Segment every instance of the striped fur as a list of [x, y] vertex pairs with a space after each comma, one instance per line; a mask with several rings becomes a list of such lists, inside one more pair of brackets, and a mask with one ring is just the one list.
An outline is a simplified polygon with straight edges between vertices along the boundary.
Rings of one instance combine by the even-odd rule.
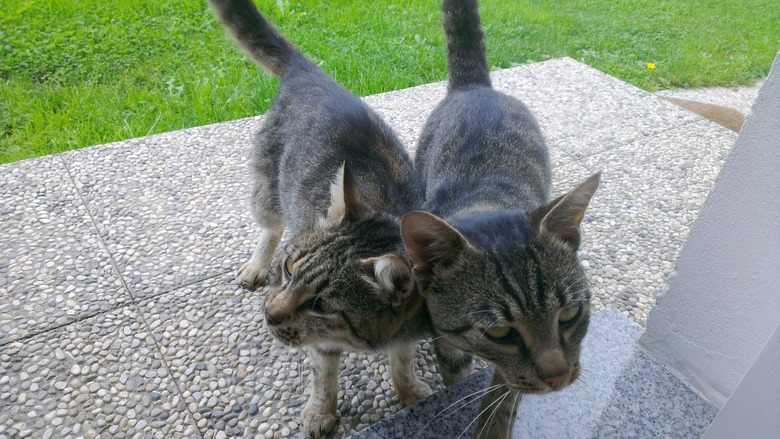
[[396, 135], [369, 107], [347, 90], [333, 81], [268, 23], [251, 0], [210, 0], [212, 8], [243, 49], [255, 62], [280, 78], [280, 87], [256, 140], [253, 155], [254, 185], [251, 200], [253, 214], [264, 231], [252, 256], [240, 271], [238, 281], [250, 288], [270, 281], [274, 286], [265, 303], [265, 319], [270, 333], [288, 346], [306, 346], [312, 362], [311, 396], [302, 413], [303, 432], [309, 437], [324, 437], [335, 428], [338, 366], [341, 350], [389, 348], [396, 390], [403, 403], [409, 404], [431, 393], [429, 387], [417, 379], [411, 364], [416, 341], [429, 332], [400, 235], [399, 217], [422, 202], [422, 183]]
[[599, 183], [597, 174], [564, 196], [550, 201], [551, 169], [545, 140], [532, 114], [520, 101], [494, 90], [490, 83], [476, 0], [444, 0], [442, 17], [448, 46], [449, 92], [428, 119], [420, 137], [415, 162], [426, 184], [426, 211], [412, 212], [403, 219], [402, 232], [408, 253], [414, 263], [414, 275], [423, 294], [436, 332], [442, 335], [434, 343], [441, 373], [448, 384], [471, 373], [471, 355], [479, 356], [497, 367], [493, 383], [503, 385], [485, 396], [477, 431], [479, 437], [497, 438], [510, 436], [520, 393], [543, 393], [564, 388], [578, 377], [580, 345], [588, 326], [590, 296], [585, 275], [577, 256], [580, 223], [589, 202]]

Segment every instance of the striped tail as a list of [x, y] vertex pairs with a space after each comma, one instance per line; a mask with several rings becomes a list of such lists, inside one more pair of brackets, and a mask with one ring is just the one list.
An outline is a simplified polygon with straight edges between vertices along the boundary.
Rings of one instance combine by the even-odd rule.
[[242, 47], [256, 63], [274, 75], [281, 77], [291, 65], [300, 62], [308, 62], [295, 46], [284, 38], [263, 16], [257, 9], [252, 0], [209, 0], [210, 5], [220, 20]]
[[480, 25], [479, 12], [476, 0], [443, 0], [443, 8], [442, 17], [447, 43], [447, 55], [449, 74], [449, 89], [454, 89], [472, 86], [491, 86], [482, 30]]

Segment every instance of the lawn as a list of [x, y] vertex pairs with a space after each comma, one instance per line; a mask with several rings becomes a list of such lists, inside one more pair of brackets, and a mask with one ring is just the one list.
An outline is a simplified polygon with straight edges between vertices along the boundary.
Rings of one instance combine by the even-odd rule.
[[[0, 163], [263, 113], [274, 95], [277, 83], [247, 61], [228, 39], [202, 0], [0, 0]], [[482, 1], [482, 16], [492, 68], [503, 68], [567, 55], [644, 89], [748, 84], [766, 74], [780, 45], [780, 3], [776, 0], [667, 1], [649, 0], [517, 1]], [[368, 95], [445, 79], [446, 73], [438, 2], [434, 0], [340, 0], [318, 1], [258, 0], [259, 7], [293, 41], [331, 75], [359, 95]]]

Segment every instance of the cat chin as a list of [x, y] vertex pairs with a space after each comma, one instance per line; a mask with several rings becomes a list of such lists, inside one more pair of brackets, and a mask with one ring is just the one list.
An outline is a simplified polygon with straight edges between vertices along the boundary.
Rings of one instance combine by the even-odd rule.
[[269, 334], [277, 341], [281, 343], [286, 347], [297, 348], [301, 347], [303, 344], [298, 336], [293, 339], [289, 337], [285, 337], [284, 334], [279, 332], [273, 328], [269, 328]]
[[294, 348], [299, 348], [303, 346], [304, 344], [296, 340], [297, 341], [291, 341], [287, 340], [274, 336], [274, 339], [281, 343], [282, 344], [287, 347]]
[[571, 385], [579, 376], [579, 370], [576, 370], [567, 380], [565, 384], [555, 388], [546, 384], [541, 384], [537, 387], [533, 387], [523, 386], [518, 384], [506, 383], [506, 386], [512, 391], [517, 393], [532, 394], [543, 394], [560, 391]]
[[557, 387], [553, 387], [541, 380], [529, 380], [535, 383], [530, 385], [519, 383], [513, 383], [506, 379], [506, 375], [502, 374], [504, 377], [506, 387], [513, 392], [527, 394], [545, 394], [565, 389], [573, 383], [579, 377], [579, 368], [577, 367], [571, 375], [566, 379], [564, 384]]
[[339, 340], [335, 337], [326, 339], [317, 338], [301, 337], [300, 335], [294, 339], [285, 338], [276, 333], [272, 328], [269, 331], [273, 338], [287, 347], [294, 348], [300, 348], [308, 346], [316, 346], [325, 350], [335, 350], [339, 351], [344, 350], [350, 350], [359, 349], [372, 350], [372, 347], [355, 340]]

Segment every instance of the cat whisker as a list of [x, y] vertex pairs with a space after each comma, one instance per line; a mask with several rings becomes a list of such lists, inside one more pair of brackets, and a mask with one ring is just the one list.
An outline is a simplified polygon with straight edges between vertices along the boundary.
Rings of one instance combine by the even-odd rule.
[[582, 369], [580, 369], [580, 371], [579, 375], [574, 383], [578, 384], [577, 385], [585, 387], [587, 389], [592, 387], [591, 378], [590, 380], [591, 374], [586, 371]]
[[500, 406], [500, 403], [510, 394], [509, 390], [506, 391], [477, 415], [466, 427], [463, 431], [458, 437], [458, 439], [464, 435], [471, 425], [479, 419], [482, 415], [484, 413], [492, 407], [497, 404]]
[[436, 340], [443, 338], [447, 337], [445, 336], [447, 335], [443, 335], [435, 337], [430, 340], [431, 343]]
[[472, 400], [465, 403], [444, 417], [446, 418], [450, 416], [458, 411], [462, 408], [472, 403], [476, 400], [488, 393], [499, 388], [505, 384], [497, 384], [487, 388], [478, 390], [472, 393], [467, 395], [451, 404], [447, 407], [438, 413], [429, 421], [425, 425], [421, 431], [423, 431], [434, 421], [441, 415], [455, 405], [468, 398], [474, 397]]
[[261, 369], [263, 369], [270, 365], [271, 362], [278, 358], [272, 351], [269, 351], [267, 356], [263, 358], [263, 360], [256, 365], [256, 368]]
[[271, 345], [271, 349], [268, 350], [270, 355], [265, 358], [266, 359], [255, 367], [260, 368], [265, 368], [272, 365], [274, 363], [280, 358], [283, 353], [278, 351], [281, 349], [289, 349], [286, 346], [278, 344], [274, 341]]
[[[298, 377], [292, 381], [296, 388], [303, 385], [303, 374], [305, 366], [304, 367], [303, 357], [302, 359], [296, 363], [299, 365], [298, 372]], [[292, 351], [296, 348], [292, 347], [289, 347], [287, 352], [288, 360], [292, 362], [293, 358]]]
[[[460, 318], [472, 315], [483, 313], [494, 313], [494, 310], [478, 310], [480, 311], [476, 311], [464, 314], [457, 318]], [[494, 304], [496, 303], [494, 302], [490, 301]]]
[[[513, 410], [512, 409], [513, 416], [517, 416], [517, 412], [514, 409], [514, 407], [517, 407], [519, 400], [520, 399], [522, 395], [520, 393], [516, 393], [514, 397], [513, 406], [512, 404]], [[512, 426], [514, 422], [510, 419], [507, 426], [507, 431], [506, 438], [511, 438], [511, 432]]]
[[296, 386], [303, 387], [304, 384], [303, 379], [304, 373], [306, 369], [303, 356], [300, 355], [301, 350], [299, 350], [299, 358], [300, 358], [298, 362], [299, 366], [298, 374], [299, 376], [299, 381], [298, 379], [299, 384]]
[[500, 407], [501, 405], [499, 402], [494, 408], [489, 417], [488, 417], [479, 433], [475, 437], [478, 439], [481, 437], [483, 432], [487, 426], [491, 423], [493, 418]]
[[482, 336], [484, 337], [486, 332], [501, 319], [495, 319], [491, 324], [487, 326], [485, 330], [483, 331]]

